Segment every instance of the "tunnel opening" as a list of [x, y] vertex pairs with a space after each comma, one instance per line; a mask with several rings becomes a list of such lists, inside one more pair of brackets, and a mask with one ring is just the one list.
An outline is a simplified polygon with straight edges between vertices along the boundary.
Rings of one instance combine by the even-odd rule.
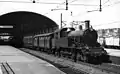
[[[23, 37], [27, 35], [31, 35], [38, 34], [41, 32], [46, 31], [48, 29], [54, 29], [58, 28], [58, 26], [54, 21], [47, 17], [40, 14], [34, 12], [22, 11], [19, 11], [15, 12], [11, 12], [0, 16], [0, 25], [1, 27], [2, 25], [3, 27], [1, 28], [0, 26], [0, 28], [0, 44], [9, 44], [14, 46], [21, 47], [23, 44]], [[5, 36], [11, 36], [11, 40], [8, 40], [8, 41], [1, 38]], [[4, 26], [12, 26], [14, 27], [12, 28], [3, 28]], [[8, 35], [1, 35], [1, 34], [5, 34], [8, 33]]]

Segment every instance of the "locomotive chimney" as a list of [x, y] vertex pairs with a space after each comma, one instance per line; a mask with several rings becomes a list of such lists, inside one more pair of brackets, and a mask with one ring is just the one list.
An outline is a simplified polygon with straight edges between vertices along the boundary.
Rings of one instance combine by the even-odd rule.
[[90, 27], [90, 20], [86, 20], [85, 23], [85, 29], [89, 29]]

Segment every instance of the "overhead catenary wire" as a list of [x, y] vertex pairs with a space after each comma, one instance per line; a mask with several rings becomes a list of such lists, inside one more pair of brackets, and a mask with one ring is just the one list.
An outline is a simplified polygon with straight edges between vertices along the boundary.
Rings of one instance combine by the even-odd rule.
[[66, 3], [64, 2], [61, 3], [56, 6], [56, 8], [50, 9], [49, 12], [45, 13], [44, 15], [45, 15], [54, 10], [63, 10], [63, 8], [59, 8], [59, 5], [64, 5]]
[[0, 3], [2, 2], [5, 3], [9, 3], [7, 2], [11, 3], [9, 2], [14, 3], [32, 3], [29, 1], [0, 1]]
[[[79, 3], [78, 4], [74, 4], [73, 2], [78, 1], [78, 0], [72, 0], [72, 1], [68, 1], [69, 4], [68, 5], [74, 5], [74, 6], [99, 6], [99, 5], [92, 5], [92, 4], [79, 4]], [[110, 0], [105, 1], [102, 5], [102, 8], [104, 8], [118, 4], [120, 3], [120, 1], [117, 0], [116, 2], [113, 3], [108, 5], [106, 5], [107, 3], [110, 2]], [[36, 3], [40, 3], [40, 4], [56, 4], [56, 5], [65, 5], [65, 2], [59, 3], [58, 2], [44, 2], [45, 1], [41, 2], [41, 1], [36, 1], [36, 0], [35, 1], [36, 1]], [[13, 2], [13, 3], [15, 2], [15, 3], [32, 3], [33, 0], [32, 1], [12, 1], [12, 0], [11, 1], [7, 1], [7, 0], [4, 1], [0, 1], [0, 2]], [[57, 9], [59, 6], [57, 6]], [[71, 4], [72, 2], [73, 4]], [[94, 11], [96, 11], [95, 9]], [[48, 12], [49, 13], [49, 12]]]
[[74, 0], [68, 3], [72, 3], [79, 0]]
[[118, 2], [111, 3], [113, 4], [105, 5], [102, 7], [103, 9], [109, 7], [119, 4], [120, 4], [120, 1], [116, 1]]
[[[109, 1], [110, 3], [110, 0], [106, 0], [102, 5], [102, 8], [104, 8], [112, 6], [120, 3], [120, 1], [119, 0], [115, 0], [117, 1], [111, 4], [107, 5], [106, 5]], [[69, 4], [72, 3], [76, 1], [78, 0], [71, 0], [73, 1], [68, 1], [69, 5], [68, 3], [68, 5], [81, 6], [99, 6], [99, 5], [85, 4]], [[36, 1], [36, 3], [45, 4], [52, 4], [61, 5], [65, 5], [65, 2], [60, 3], [54, 2], [46, 2], [42, 1], [44, 2], [38, 1]], [[0, 1], [1, 2], [11, 2], [15, 3], [13, 2], [18, 3], [32, 3], [32, 1], [19, 1], [15, 0], [17, 1], [11, 1], [13, 0], [9, 1], [8, 1], [4, 0], [6, 1]], [[111, 0], [111, 1], [112, 1], [113, 0]], [[58, 9], [58, 6], [57, 7]], [[95, 11], [96, 11], [96, 10], [95, 9]], [[49, 13], [49, 12], [48, 11], [48, 13]]]
[[[70, 5], [79, 6], [100, 6], [98, 5], [86, 4], [70, 4], [71, 3], [76, 1], [78, 0], [74, 0], [70, 2], [69, 0], [69, 6]], [[116, 4], [119, 4], [120, 2], [120, 1], [118, 1], [114, 3], [109, 5], [104, 5], [109, 2], [111, 1], [109, 0], [108, 0], [102, 4], [102, 9], [107, 7], [112, 6]], [[99, 9], [95, 9], [97, 10], [87, 11], [88, 12], [99, 11]], [[65, 4], [65, 2], [64, 2], [61, 4], [59, 5]], [[58, 7], [59, 6], [57, 6], [56, 11]], [[61, 8], [60, 7], [60, 9], [61, 9]], [[59, 10], [59, 9], [58, 8], [58, 10]]]
[[96, 5], [88, 4], [70, 4], [68, 5], [79, 6], [98, 6], [100, 5]]
[[112, 24], [114, 25], [114, 23], [120, 23], [120, 21], [115, 21], [107, 23], [96, 25], [93, 26], [99, 26]]
[[[79, 1], [77, 0], [73, 0], [68, 2], [69, 4], [67, 5], [78, 6], [99, 6], [99, 5], [87, 4], [70, 4], [76, 1]], [[63, 8], [58, 8], [58, 5], [56, 9], [51, 9], [52, 11], [55, 10], [66, 10]], [[65, 2], [64, 2], [59, 5], [65, 4]], [[72, 11], [71, 10], [71, 12], [72, 12]], [[85, 11], [85, 13], [86, 13], [86, 12]]]
[[111, 1], [109, 0], [108, 0], [101, 5], [103, 5]]
[[101, 4], [99, 9], [92, 10], [90, 11], [86, 11], [89, 12], [100, 11], [100, 9], [103, 9], [107, 7], [113, 6], [120, 3], [120, 1], [118, 1], [108, 5], [104, 5], [109, 2], [111, 1], [109, 0], [107, 0], [105, 3]]
[[[117, 0], [116, 2], [113, 2], [111, 1], [112, 4], [109, 4], [110, 0], [105, 1], [103, 4], [101, 4], [102, 5], [102, 9], [106, 8], [107, 7], [113, 6], [116, 5], [120, 3], [120, 1]], [[90, 4], [69, 4], [69, 5], [76, 5], [76, 6], [82, 5], [82, 6], [99, 6], [99, 5], [90, 5]], [[105, 24], [99, 24], [99, 25], [95, 25], [95, 26], [101, 26], [101, 25], [105, 25], [105, 24], [116, 24], [116, 23], [119, 24], [120, 23], [120, 21], [114, 21], [115, 22], [105, 23]], [[93, 11], [99, 11], [99, 9]], [[85, 14], [88, 14], [85, 12]], [[75, 0], [76, 1], [76, 0]], [[108, 5], [109, 4], [109, 5]]]
[[[0, 2], [6, 2], [19, 3], [33, 3], [34, 1], [34, 3], [47, 4], [56, 4], [63, 5], [67, 2], [57, 3], [59, 2], [47, 2], [43, 1], [45, 2], [41, 1], [32, 0], [30, 1], [11, 1], [13, 0], [9, 1], [5, 0], [6, 1], [1, 0]], [[70, 1], [73, 2], [78, 0], [73, 0], [75, 1]]]
[[[59, 6], [57, 6], [57, 8], [51, 9], [51, 11], [56, 10], [67, 10], [68, 8], [68, 2], [69, 4], [68, 0], [65, 1], [67, 2], [62, 2], [62, 3], [58, 5], [60, 5], [66, 4], [66, 9], [62, 8], [60, 9], [56, 9], [59, 8]], [[71, 3], [76, 1], [78, 0], [74, 0], [69, 3]]]
[[[68, 5], [77, 6], [98, 6], [100, 5], [88, 4], [78, 4], [80, 3], [76, 4], [70, 4], [76, 1], [77, 1], [79, 0], [74, 0], [72, 1], [68, 1], [69, 2], [65, 5], [67, 5], [66, 8]], [[61, 3], [60, 5], [62, 5], [66, 3], [67, 1], [67, 0], [66, 1], [66, 2]], [[59, 7], [57, 5], [57, 8], [54, 10], [58, 10], [60, 9], [56, 9]], [[62, 8], [60, 8], [61, 11]]]
[[[55, 9], [60, 7], [58, 5], [62, 5], [66, 3], [64, 2], [60, 3], [59, 4], [55, 7], [57, 8], [53, 8]], [[50, 12], [54, 10], [52, 9], [50, 9], [49, 12], [45, 13], [44, 15], [48, 14]]]
[[1, 2], [5, 2], [18, 3], [34, 3], [47, 4], [60, 4], [62, 3], [52, 2], [43, 2], [32, 0], [34, 1], [0, 1]]
[[78, 6], [97, 6], [99, 5], [89, 4], [78, 4], [80, 3], [74, 4], [70, 4], [76, 1], [77, 1], [79, 0], [74, 0], [69, 2], [68, 1], [69, 5]]
[[[59, 4], [55, 7], [57, 8], [50, 9], [50, 12], [54, 10], [66, 10], [63, 8], [59, 8], [60, 5], [65, 5], [66, 2], [63, 2]], [[75, 0], [71, 1], [71, 3], [75, 1], [76, 1], [78, 0]], [[50, 13], [48, 12], [46, 13], [44, 14], [46, 14]]]
[[[19, 3], [33, 3], [33, 1], [37, 1], [34, 3], [46, 4], [50, 4], [61, 5], [65, 5], [66, 2], [59, 3], [57, 2], [45, 2], [41, 1], [43, 2], [34, 0], [30, 1], [14, 1], [10, 0], [12, 1], [6, 1], [8, 0], [3, 1], [1, 0], [0, 2], [6, 2]], [[73, 1], [68, 1], [69, 5], [78, 6], [100, 6], [98, 5], [86, 4], [69, 4], [78, 0], [71, 0]], [[120, 2], [120, 1], [118, 1], [114, 3], [109, 5], [104, 5], [109, 2], [111, 1], [109, 0], [106, 1], [106, 2], [102, 4], [103, 8], [106, 7], [112, 6], [116, 4], [119, 4]], [[57, 8], [59, 7], [58, 5]]]

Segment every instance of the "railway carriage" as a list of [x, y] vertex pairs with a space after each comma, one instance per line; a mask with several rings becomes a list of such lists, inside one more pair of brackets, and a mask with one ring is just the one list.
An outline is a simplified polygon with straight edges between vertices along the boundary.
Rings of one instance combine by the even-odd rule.
[[47, 51], [48, 48], [50, 50], [52, 47], [52, 40], [51, 39], [53, 35], [51, 34], [53, 33], [49, 33], [45, 34], [36, 35], [33, 37], [34, 43], [34, 47], [40, 50]]
[[[101, 44], [102, 45], [107, 48], [118, 48], [116, 49], [120, 48], [120, 28], [108, 28], [106, 29], [102, 29], [98, 30], [98, 34], [99, 36], [98, 40]], [[102, 31], [102, 35], [99, 34], [101, 34], [100, 31]]]
[[33, 48], [33, 36], [24, 36], [23, 40], [24, 46], [25, 47]]

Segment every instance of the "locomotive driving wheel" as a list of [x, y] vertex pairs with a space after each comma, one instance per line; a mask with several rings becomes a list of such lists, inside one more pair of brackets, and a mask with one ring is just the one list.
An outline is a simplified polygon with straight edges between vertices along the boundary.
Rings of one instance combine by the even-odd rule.
[[77, 61], [89, 62], [88, 55], [84, 54], [83, 53], [82, 51], [78, 51], [77, 57]]
[[88, 56], [84, 54], [81, 55], [81, 60], [84, 62], [88, 62]]
[[79, 52], [77, 56], [77, 61], [81, 61], [81, 56]]

